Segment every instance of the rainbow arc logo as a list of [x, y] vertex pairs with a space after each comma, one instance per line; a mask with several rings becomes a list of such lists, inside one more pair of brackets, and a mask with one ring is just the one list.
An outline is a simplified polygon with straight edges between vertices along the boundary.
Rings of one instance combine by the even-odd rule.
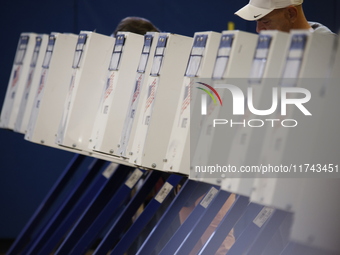
[[220, 96], [216, 90], [211, 86], [205, 83], [201, 82], [197, 82], [197, 83], [202, 85], [205, 86], [206, 88], [199, 87], [195, 87], [205, 92], [207, 94], [202, 94], [202, 105], [201, 111], [202, 115], [206, 115], [207, 113], [207, 99], [206, 95], [209, 95], [215, 105], [217, 105], [217, 103], [216, 96], [218, 100], [220, 105], [222, 106], [223, 105], [222, 100]]

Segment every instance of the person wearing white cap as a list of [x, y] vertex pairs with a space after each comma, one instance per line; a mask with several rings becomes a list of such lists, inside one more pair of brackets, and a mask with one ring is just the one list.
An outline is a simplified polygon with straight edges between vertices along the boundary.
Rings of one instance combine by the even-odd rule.
[[308, 22], [303, 11], [302, 6], [303, 0], [251, 0], [248, 4], [236, 12], [235, 14], [246, 20], [253, 21], [257, 22], [256, 30], [258, 33], [262, 30], [279, 30], [284, 32], [288, 32], [292, 29], [310, 29], [311, 31], [325, 33], [332, 33], [332, 31], [325, 26], [319, 23], [313, 22]]

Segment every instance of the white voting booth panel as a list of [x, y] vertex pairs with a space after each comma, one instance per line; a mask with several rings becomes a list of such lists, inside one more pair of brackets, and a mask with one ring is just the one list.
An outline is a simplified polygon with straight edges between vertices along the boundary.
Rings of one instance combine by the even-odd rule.
[[159, 34], [158, 32], [148, 32], [144, 36], [144, 43], [143, 48], [140, 55], [139, 64], [136, 72], [133, 89], [130, 92], [130, 96], [128, 108], [125, 118], [124, 125], [120, 138], [116, 136], [112, 138], [119, 138], [119, 141], [113, 140], [112, 144], [114, 145], [117, 144], [117, 149], [115, 146], [113, 154], [127, 159], [131, 156], [130, 155], [131, 147], [133, 142], [136, 131], [137, 125], [137, 121], [142, 111], [141, 107], [140, 98], [142, 98], [146, 95], [147, 91], [147, 77], [149, 76], [151, 69]]
[[72, 74], [72, 63], [74, 50], [77, 42], [77, 35], [71, 34], [51, 33], [44, 58], [40, 81], [35, 97], [25, 137], [25, 139], [36, 143], [40, 143], [48, 146], [55, 147], [59, 146], [55, 142], [55, 138], [62, 113], [65, 96], [67, 94], [70, 78]]
[[[252, 88], [253, 102], [254, 109], [270, 109], [268, 101], [271, 97], [271, 92], [273, 87], [277, 87], [284, 68], [285, 60], [290, 41], [290, 37], [288, 33], [276, 31], [262, 31], [259, 36], [255, 53], [248, 81], [248, 90]], [[247, 125], [238, 129], [232, 139], [230, 152], [228, 156], [227, 162], [238, 169], [242, 166], [248, 166], [257, 165], [260, 152], [265, 134], [265, 127], [258, 128]], [[254, 179], [247, 173], [239, 174], [240, 178], [227, 178], [222, 180], [221, 188], [241, 195], [250, 196], [252, 189]], [[245, 120], [248, 121], [259, 117], [251, 112], [246, 108]]]
[[[340, 137], [338, 134], [340, 127], [340, 122], [338, 117], [340, 104], [338, 99], [340, 92], [339, 79], [340, 81], [340, 40], [337, 38], [337, 51], [335, 55], [334, 63], [330, 73], [330, 77], [325, 85], [325, 90], [321, 116], [320, 121], [321, 124], [315, 136], [311, 159], [311, 164], [315, 165], [320, 164], [323, 166], [328, 166], [328, 171], [324, 172], [326, 176], [331, 177], [330, 174], [334, 174], [338, 175], [340, 171], [336, 168], [340, 162]], [[333, 166], [334, 171], [331, 170]]]
[[[73, 72], [72, 68], [74, 52], [76, 48], [78, 37], [77, 35], [71, 34], [52, 33], [49, 37], [48, 43], [44, 57], [38, 88], [35, 94], [32, 109], [27, 127], [27, 131], [25, 135], [25, 139], [33, 142], [73, 152], [76, 150], [64, 146], [59, 146], [55, 141], [63, 111], [64, 102], [70, 87], [70, 82]], [[91, 156], [95, 156], [92, 151], [85, 151], [77, 150], [77, 153]], [[112, 161], [112, 160], [106, 157], [100, 155], [95, 157]], [[121, 163], [121, 161], [116, 159], [117, 163]]]
[[[322, 107], [322, 111], [320, 123], [324, 123], [324, 125], [320, 126], [315, 138], [310, 165], [315, 165], [318, 172], [322, 174], [322, 178], [308, 179], [303, 182], [301, 190], [301, 194], [297, 204], [294, 220], [290, 237], [293, 241], [314, 247], [321, 248], [325, 250], [340, 253], [340, 246], [338, 238], [340, 234], [340, 221], [339, 217], [340, 211], [339, 202], [340, 186], [339, 171], [340, 155], [340, 138], [338, 134], [340, 127], [340, 122], [338, 117], [340, 104], [338, 97], [340, 93], [339, 78], [340, 80], [340, 40], [338, 40], [337, 50], [333, 67], [326, 87], [324, 104]], [[319, 171], [318, 166], [323, 170]]]
[[294, 215], [294, 219], [290, 236], [290, 239], [295, 242], [303, 244], [310, 247], [322, 249], [336, 254], [340, 254], [340, 244], [338, 238], [340, 234], [340, 220], [339, 216], [340, 212], [339, 200], [340, 188], [340, 178], [332, 179], [306, 179], [301, 185], [301, 194], [297, 209]]
[[34, 49], [31, 60], [29, 72], [25, 83], [24, 90], [22, 96], [17, 117], [14, 126], [14, 131], [25, 134], [26, 130], [32, 109], [36, 91], [37, 91], [40, 79], [40, 75], [42, 70], [42, 65], [48, 41], [49, 36], [46, 34], [38, 34], [35, 39], [35, 44]]
[[[303, 115], [302, 111], [297, 107], [287, 107], [287, 111], [286, 115], [281, 115], [278, 111], [274, 113], [274, 119], [283, 120], [287, 119], [294, 120], [298, 120], [296, 126], [288, 128], [280, 125], [267, 127], [259, 163], [270, 166], [278, 167], [282, 166], [291, 169], [291, 178], [259, 178], [254, 181], [254, 185], [255, 191], [252, 193], [251, 200], [255, 202], [276, 207], [284, 210], [295, 211], [301, 188], [301, 183], [302, 179], [305, 169], [299, 168], [300, 165], [309, 164], [312, 159], [312, 151], [315, 145], [316, 134], [320, 127], [321, 114], [325, 98], [323, 92], [326, 81], [331, 66], [335, 36], [301, 31], [291, 31], [291, 41], [280, 85], [281, 90], [285, 89], [290, 91], [302, 88], [308, 89], [312, 99], [311, 103], [305, 104], [311, 115]], [[270, 177], [284, 177], [275, 173]]]
[[29, 74], [30, 66], [35, 44], [35, 37], [38, 35], [34, 33], [21, 33], [18, 44], [17, 48], [7, 89], [1, 113], [0, 124], [0, 128], [14, 129], [14, 126], [19, 110], [21, 99], [24, 91], [26, 80]]
[[292, 240], [306, 245], [340, 253], [340, 245], [338, 238], [340, 235], [340, 220], [339, 216], [340, 212], [339, 200], [340, 188], [339, 170], [340, 156], [340, 138], [338, 134], [340, 127], [340, 122], [338, 117], [340, 104], [338, 98], [340, 91], [339, 81], [340, 77], [340, 40], [338, 40], [337, 53], [335, 54], [335, 60], [328, 83], [326, 87], [324, 104], [322, 108], [322, 115], [320, 123], [325, 123], [318, 131], [313, 149], [312, 159], [310, 163], [316, 166], [321, 165], [321, 171], [315, 169], [322, 174], [321, 178], [308, 179], [304, 181], [302, 185], [300, 198], [294, 216], [294, 220], [290, 237]]
[[91, 32], [81, 31], [78, 37], [78, 41], [73, 56], [73, 61], [72, 66], [73, 72], [68, 81], [69, 87], [68, 93], [64, 95], [64, 104], [62, 116], [60, 120], [59, 126], [56, 139], [56, 143], [62, 146], [79, 150], [89, 151], [88, 146], [93, 124], [105, 82], [106, 73], [115, 40], [114, 38], [107, 36]]
[[138, 67], [140, 55], [143, 45], [143, 37], [144, 36], [128, 32], [119, 32], [117, 35], [111, 58], [106, 76], [106, 84], [102, 89], [102, 93], [99, 106], [96, 115], [90, 138], [89, 148], [99, 153], [104, 153], [109, 155], [114, 153], [117, 143], [113, 145], [113, 140], [120, 140], [118, 139], [112, 139], [121, 135], [128, 106], [130, 93], [134, 85], [136, 71]]
[[139, 116], [134, 140], [132, 148], [132, 154], [129, 160], [132, 163], [150, 168], [161, 169], [169, 140], [172, 126], [174, 120], [176, 108], [187, 63], [193, 38], [167, 33], [160, 33], [154, 55], [150, 76], [149, 74], [147, 81], [147, 92], [142, 99], [140, 107], [143, 112]]
[[175, 117], [174, 120], [167, 150], [164, 160], [163, 170], [178, 173], [189, 175], [190, 169], [190, 139], [196, 139], [199, 137], [193, 137], [193, 133], [189, 131], [191, 125], [195, 125], [200, 123], [192, 123], [190, 116], [192, 107], [196, 107], [196, 89], [193, 87], [198, 84], [195, 81], [194, 77], [210, 78], [212, 74], [218, 48], [221, 36], [221, 33], [211, 32], [196, 32], [194, 38], [192, 47], [180, 94]]
[[[249, 77], [250, 70], [257, 42], [258, 35], [241, 31], [223, 31], [212, 76], [213, 79], [208, 82], [211, 86], [215, 88], [217, 92], [220, 96], [223, 102], [219, 105], [215, 104], [212, 99], [208, 103], [206, 99], [206, 112], [202, 114], [202, 123], [199, 138], [195, 148], [189, 148], [195, 152], [191, 153], [192, 157], [190, 178], [209, 183], [221, 185], [221, 180], [224, 176], [216, 173], [213, 175], [203, 170], [208, 168], [204, 166], [216, 165], [215, 156], [225, 159], [230, 150], [230, 144], [233, 136], [233, 132], [225, 132], [226, 135], [222, 137], [217, 137], [213, 124], [214, 119], [232, 119], [231, 107], [225, 107], [230, 104], [232, 100], [226, 89], [218, 89], [223, 88], [224, 84], [232, 84], [234, 81], [243, 82], [242, 89], [243, 91], [247, 85], [244, 81]], [[216, 155], [216, 148], [222, 148]], [[202, 98], [207, 95], [202, 93]], [[213, 147], [215, 148], [212, 154]], [[220, 153], [224, 155], [217, 155]]]

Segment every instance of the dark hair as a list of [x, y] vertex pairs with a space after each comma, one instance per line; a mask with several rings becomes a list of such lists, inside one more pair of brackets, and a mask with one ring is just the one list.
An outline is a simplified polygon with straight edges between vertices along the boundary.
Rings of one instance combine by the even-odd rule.
[[138, 17], [127, 17], [123, 19], [122, 19], [118, 25], [117, 26], [113, 34], [115, 37], [117, 33], [117, 32], [121, 31], [132, 32], [138, 34], [144, 35], [148, 32], [160, 32], [160, 30], [156, 27], [148, 20], [144, 18]]

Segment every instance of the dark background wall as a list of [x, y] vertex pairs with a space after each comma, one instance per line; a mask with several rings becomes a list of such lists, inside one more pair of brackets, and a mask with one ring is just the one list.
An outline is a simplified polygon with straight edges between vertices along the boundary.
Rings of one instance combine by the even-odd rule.
[[[199, 31], [213, 31], [220, 32], [227, 29], [228, 22], [233, 20], [236, 29], [252, 32], [255, 32], [255, 23], [242, 20], [233, 14], [237, 10], [246, 4], [249, 0], [198, 0], [194, 1], [186, 0], [154, 0], [132, 1], [96, 0], [33, 0], [29, 1], [17, 0], [1, 1], [0, 6], [1, 13], [0, 18], [0, 107], [2, 106], [20, 33], [25, 32], [47, 33], [54, 32], [69, 32], [78, 34], [80, 30], [87, 30], [109, 35], [113, 32], [117, 23], [126, 16], [139, 16], [147, 18], [163, 31], [190, 36]], [[74, 155], [72, 153], [31, 143], [23, 139], [23, 135], [8, 130], [0, 129], [0, 239], [9, 238], [15, 238], [67, 164]], [[304, 7], [308, 20], [321, 22], [336, 33], [340, 27], [340, 2], [336, 0], [325, 0], [321, 5], [319, 0], [305, 0]]]

